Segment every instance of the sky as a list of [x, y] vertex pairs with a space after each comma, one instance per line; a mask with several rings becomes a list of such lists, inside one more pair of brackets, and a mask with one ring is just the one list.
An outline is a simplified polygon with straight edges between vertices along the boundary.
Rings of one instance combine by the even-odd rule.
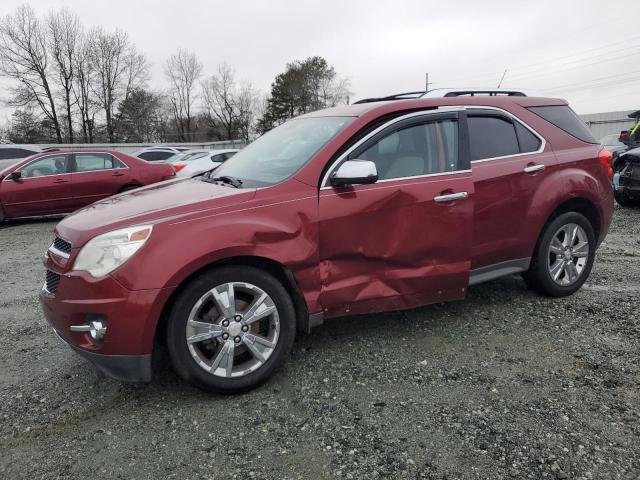
[[[238, 79], [249, 81], [256, 88], [267, 94], [275, 76], [284, 70], [287, 62], [315, 55], [324, 56], [340, 75], [350, 80], [351, 100], [425, 89], [425, 72], [429, 74], [430, 88], [451, 87], [496, 87], [506, 68], [502, 87], [528, 88], [548, 96], [564, 98], [580, 114], [622, 110], [640, 109], [640, 35], [637, 0], [582, 0], [479, 1], [359, 0], [265, 0], [261, 1], [149, 0], [28, 0], [40, 15], [64, 6], [78, 14], [85, 27], [100, 25], [107, 29], [121, 28], [153, 64], [150, 88], [166, 89], [163, 66], [169, 54], [181, 47], [194, 52], [203, 63], [205, 75], [211, 75], [223, 61], [232, 66]], [[0, 12], [3, 17], [25, 1], [1, 0]], [[0, 82], [0, 100], [7, 97]]]

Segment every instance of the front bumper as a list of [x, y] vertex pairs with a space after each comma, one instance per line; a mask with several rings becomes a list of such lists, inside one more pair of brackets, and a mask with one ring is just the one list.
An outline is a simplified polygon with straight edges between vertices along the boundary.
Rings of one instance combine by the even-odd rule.
[[135, 383], [150, 382], [152, 377], [151, 360], [151, 355], [105, 355], [92, 352], [82, 349], [69, 343], [55, 328], [54, 332], [60, 340], [78, 354], [89, 361], [101, 372], [107, 376], [118, 381]]
[[[156, 327], [163, 307], [173, 289], [129, 290], [109, 276], [99, 279], [95, 279], [85, 272], [62, 272], [58, 270], [59, 277], [54, 294], [43, 287], [40, 293], [40, 300], [44, 316], [59, 337], [77, 353], [92, 362], [101, 372], [114, 379], [127, 382], [146, 382], [151, 380], [151, 363]], [[87, 331], [77, 331], [77, 326], [85, 325], [96, 317], [106, 324], [106, 333], [101, 341], [95, 341]], [[54, 271], [56, 266], [49, 262], [47, 268], [49, 272]]]

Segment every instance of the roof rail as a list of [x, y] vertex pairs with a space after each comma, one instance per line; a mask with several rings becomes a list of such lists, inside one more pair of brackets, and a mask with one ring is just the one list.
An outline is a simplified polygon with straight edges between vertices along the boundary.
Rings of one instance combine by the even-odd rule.
[[425, 98], [439, 98], [446, 97], [469, 96], [481, 95], [496, 96], [517, 96], [521, 97], [542, 96], [534, 92], [522, 89], [485, 88], [466, 88], [460, 89], [445, 88], [441, 89], [434, 89], [427, 92], [422, 96]]
[[448, 88], [443, 88], [426, 91], [416, 91], [396, 94], [388, 96], [367, 98], [354, 102], [354, 104], [361, 104], [374, 102], [400, 100], [423, 98], [435, 98], [482, 95], [499, 96], [539, 97], [543, 95], [533, 91], [521, 89], [485, 88], [462, 88], [458, 89]]
[[362, 99], [358, 101], [354, 102], [354, 104], [359, 104], [375, 102], [384, 101], [398, 100], [407, 99], [414, 99], [422, 97], [426, 92], [424, 91], [415, 91], [409, 92], [401, 93], [383, 97], [375, 97]]

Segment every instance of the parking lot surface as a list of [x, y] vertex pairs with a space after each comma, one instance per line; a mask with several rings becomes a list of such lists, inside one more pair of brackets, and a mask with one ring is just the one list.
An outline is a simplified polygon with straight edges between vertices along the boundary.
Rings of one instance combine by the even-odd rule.
[[101, 478], [110, 479], [217, 478], [365, 478], [494, 479], [506, 478], [637, 479], [640, 473], [640, 210], [616, 209], [610, 233], [600, 250], [589, 282], [571, 298], [553, 299], [537, 296], [516, 276], [472, 287], [467, 300], [388, 314], [357, 316], [330, 321], [309, 335], [300, 335], [287, 366], [263, 387], [243, 395], [225, 397], [203, 393], [180, 381], [167, 366], [159, 370], [150, 385], [131, 387], [97, 376], [92, 366], [58, 342], [42, 317], [37, 297], [44, 275], [41, 259], [52, 238], [54, 220], [13, 222], [0, 226], [0, 479]]

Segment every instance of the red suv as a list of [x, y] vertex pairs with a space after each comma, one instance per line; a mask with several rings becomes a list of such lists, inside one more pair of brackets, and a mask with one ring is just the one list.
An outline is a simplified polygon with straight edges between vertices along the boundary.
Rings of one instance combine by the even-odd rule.
[[0, 219], [65, 214], [117, 193], [175, 177], [175, 171], [171, 165], [152, 164], [126, 154], [110, 150], [78, 149], [51, 151], [34, 155], [12, 166], [0, 171]]
[[602, 151], [587, 129], [563, 100], [531, 97], [516, 91], [459, 92], [441, 91], [413, 99], [393, 97], [311, 113], [284, 123], [252, 143], [208, 176], [162, 183], [98, 202], [59, 222], [46, 259], [46, 279], [40, 297], [45, 316], [63, 341], [110, 376], [123, 381], [150, 381], [152, 352], [165, 345], [176, 373], [204, 389], [226, 392], [246, 390], [263, 382], [286, 360], [297, 331], [308, 331], [326, 318], [408, 308], [465, 297], [470, 285], [521, 272], [529, 286], [546, 295], [563, 296], [577, 291], [589, 275], [597, 248], [607, 233], [613, 210], [610, 155]]

